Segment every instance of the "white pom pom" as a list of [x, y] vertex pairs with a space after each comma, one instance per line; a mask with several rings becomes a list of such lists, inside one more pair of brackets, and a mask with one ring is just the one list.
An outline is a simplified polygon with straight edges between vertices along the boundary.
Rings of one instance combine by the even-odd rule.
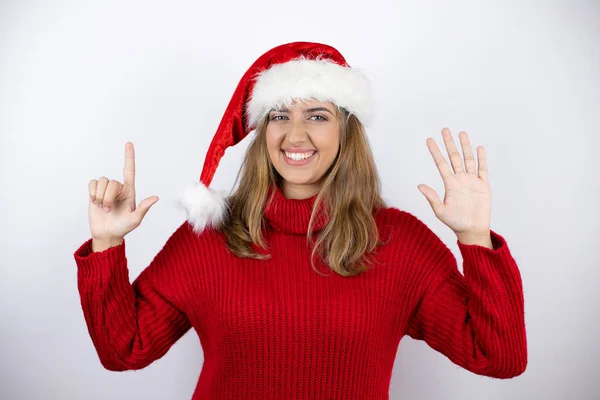
[[187, 215], [187, 219], [193, 227], [195, 232], [200, 233], [208, 226], [217, 226], [222, 223], [227, 208], [227, 204], [225, 195], [208, 188], [200, 182], [199, 182], [187, 188], [178, 195], [178, 206], [186, 211]]

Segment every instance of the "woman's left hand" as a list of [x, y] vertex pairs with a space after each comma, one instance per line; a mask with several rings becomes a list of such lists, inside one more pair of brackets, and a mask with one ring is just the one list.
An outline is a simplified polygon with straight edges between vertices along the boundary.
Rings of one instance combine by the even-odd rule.
[[444, 128], [441, 133], [452, 165], [451, 169], [433, 138], [428, 138], [426, 142], [430, 152], [442, 177], [445, 187], [445, 195], [442, 203], [435, 190], [424, 184], [418, 185], [419, 189], [427, 199], [437, 217], [446, 225], [456, 233], [459, 238], [490, 238], [491, 192], [488, 180], [488, 172], [484, 148], [481, 146], [477, 147], [478, 171], [468, 136], [466, 132], [460, 132], [459, 137], [464, 157], [464, 164], [448, 128]]

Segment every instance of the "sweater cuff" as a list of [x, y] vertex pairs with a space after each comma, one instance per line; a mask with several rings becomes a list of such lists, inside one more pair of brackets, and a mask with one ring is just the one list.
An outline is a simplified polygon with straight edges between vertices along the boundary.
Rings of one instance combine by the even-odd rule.
[[119, 245], [108, 248], [100, 252], [93, 252], [92, 247], [92, 239], [90, 238], [85, 242], [75, 251], [74, 256], [78, 269], [79, 276], [84, 279], [95, 278], [107, 275], [113, 270], [116, 265], [126, 261], [125, 244], [125, 238]]
[[467, 253], [471, 253], [475, 252], [486, 251], [492, 254], [504, 251], [507, 246], [504, 237], [500, 235], [496, 232], [490, 229], [490, 236], [493, 247], [493, 249], [490, 249], [487, 247], [476, 244], [465, 244], [461, 242], [457, 239], [456, 243], [457, 242], [459, 249], [463, 255], [463, 256]]
[[458, 246], [464, 261], [464, 268], [470, 271], [474, 268], [482, 268], [485, 266], [491, 267], [493, 269], [506, 269], [507, 265], [515, 263], [505, 238], [491, 229], [491, 240], [494, 248], [490, 249], [484, 246], [474, 244], [468, 245], [457, 241]]

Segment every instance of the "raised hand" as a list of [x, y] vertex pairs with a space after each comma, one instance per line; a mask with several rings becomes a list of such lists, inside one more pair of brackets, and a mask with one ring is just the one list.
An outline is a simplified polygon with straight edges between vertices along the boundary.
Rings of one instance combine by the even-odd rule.
[[89, 219], [91, 234], [95, 242], [110, 243], [118, 243], [130, 232], [139, 226], [142, 220], [152, 205], [158, 201], [158, 196], [152, 196], [145, 199], [136, 207], [135, 198], [135, 159], [133, 143], [128, 142], [125, 146], [125, 155], [124, 178], [123, 183], [103, 177], [98, 180], [94, 179], [89, 182]]
[[445, 186], [445, 195], [442, 202], [436, 192], [430, 187], [424, 184], [418, 185], [419, 189], [427, 199], [437, 217], [460, 237], [481, 238], [490, 238], [491, 192], [488, 180], [488, 171], [484, 149], [482, 146], [477, 147], [478, 171], [467, 133], [460, 131], [459, 136], [464, 157], [464, 164], [448, 128], [444, 128], [441, 133], [452, 165], [451, 169], [433, 138], [428, 138], [426, 142], [429, 150], [440, 173]]

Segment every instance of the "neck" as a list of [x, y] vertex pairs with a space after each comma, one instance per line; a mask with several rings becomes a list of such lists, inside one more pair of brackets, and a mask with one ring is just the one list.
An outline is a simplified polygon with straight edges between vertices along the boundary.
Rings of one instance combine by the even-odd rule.
[[[267, 203], [264, 213], [264, 217], [267, 223], [277, 231], [287, 234], [306, 235], [317, 195], [303, 199], [293, 199], [287, 198], [277, 185], [273, 185], [269, 191], [268, 198], [272, 197], [271, 201]], [[323, 229], [328, 223], [328, 217], [322, 202], [316, 214], [313, 232], [317, 232]]]
[[295, 184], [285, 181], [284, 180], [282, 191], [283, 195], [288, 199], [307, 199], [312, 197], [316, 195], [320, 190], [322, 186], [322, 183], [308, 184]]

